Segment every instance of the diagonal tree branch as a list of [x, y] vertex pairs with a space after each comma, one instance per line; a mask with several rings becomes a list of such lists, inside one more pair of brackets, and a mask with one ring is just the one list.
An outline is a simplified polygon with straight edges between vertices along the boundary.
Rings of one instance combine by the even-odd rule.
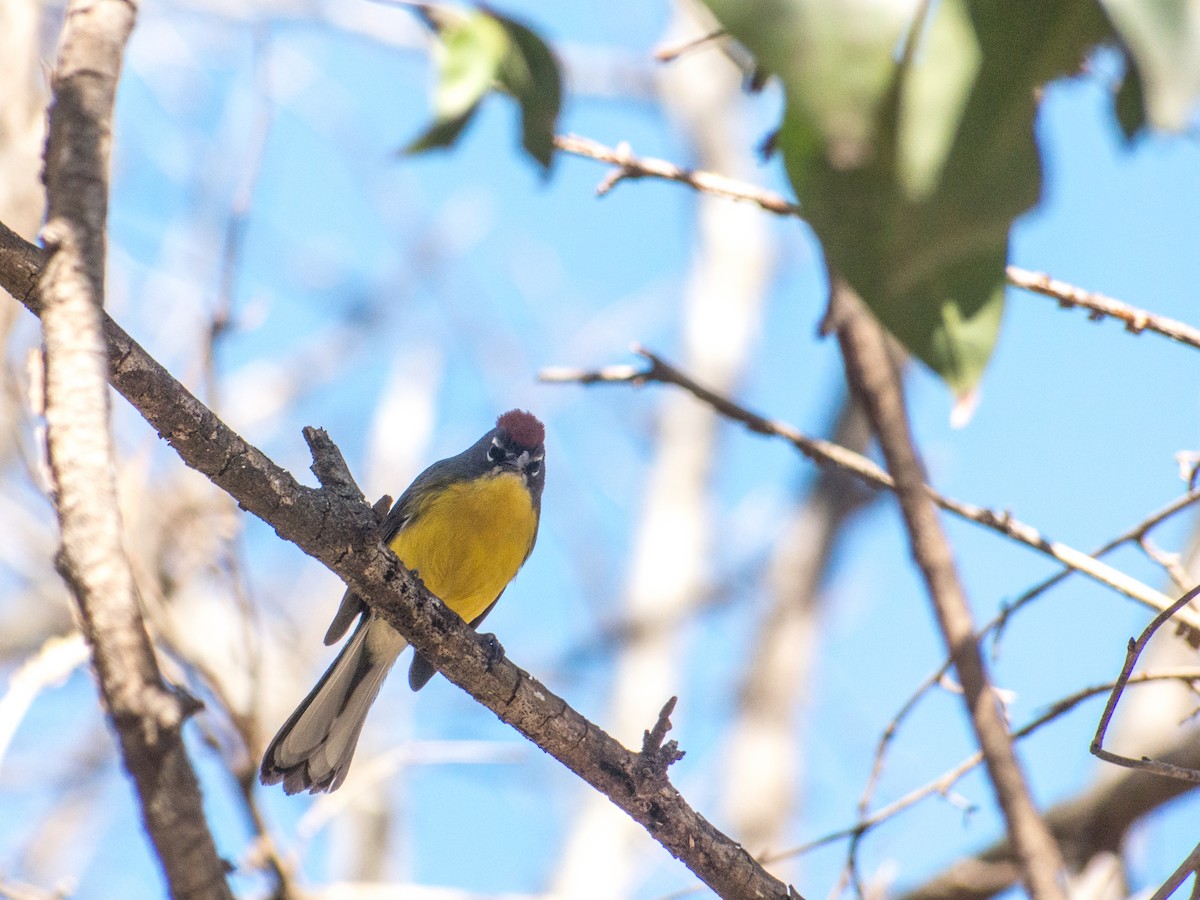
[[[790, 424], [762, 416], [705, 387], [654, 353], [634, 344], [633, 351], [647, 360], [649, 366], [616, 365], [597, 370], [585, 370], [557, 367], [544, 368], [540, 374], [541, 380], [549, 382], [577, 382], [581, 384], [657, 382], [679, 386], [729, 419], [742, 423], [754, 433], [782, 438], [818, 465], [835, 467], [852, 475], [871, 487], [894, 491], [896, 486], [890, 475], [869, 458], [834, 442], [808, 436]], [[992, 530], [1049, 556], [1068, 567], [1159, 612], [1172, 606], [1173, 598], [1095, 558], [1063, 543], [1049, 539], [1036, 529], [1005, 512], [1001, 513], [942, 495], [927, 484], [926, 489], [935, 505], [960, 518]], [[1200, 612], [1186, 608], [1176, 618], [1182, 632], [1193, 645], [1200, 645]], [[1200, 495], [1189, 494], [1173, 504], [1164, 514], [1196, 500]], [[1121, 541], [1141, 538], [1140, 534], [1121, 537]], [[1145, 523], [1147, 529], [1155, 523]]]
[[[640, 753], [631, 752], [506, 658], [495, 662], [494, 648], [437, 600], [379, 543], [375, 515], [336, 459], [336, 450], [324, 433], [313, 429], [306, 434], [314, 451], [314, 468], [325, 481], [323, 489], [305, 487], [228, 427], [107, 316], [103, 320], [110, 356], [109, 381], [128, 399], [189, 466], [202, 473], [277, 532], [335, 572], [453, 682], [622, 808], [718, 895], [731, 898], [796, 898], [797, 892], [769, 874], [745, 850], [696, 812], [662, 775], [647, 767]], [[41, 305], [29, 288], [42, 265], [43, 253], [0, 225], [0, 285], [40, 315]]]
[[913, 555], [926, 583], [948, 651], [954, 663], [969, 715], [1019, 866], [1022, 881], [1032, 897], [1042, 900], [1062, 897], [1063, 861], [1055, 840], [1034, 805], [1016, 754], [1000, 703], [990, 683], [966, 598], [955, 568], [952, 552], [927, 492], [922, 467], [911, 439], [900, 383], [888, 354], [883, 332], [845, 283], [834, 277], [830, 324], [836, 329], [850, 383], [870, 419], [892, 477], [910, 539]]
[[51, 253], [40, 278], [45, 359], [45, 410], [48, 452], [62, 540], [57, 566], [76, 600], [110, 722], [117, 734], [124, 764], [135, 784], [143, 818], [173, 898], [231, 898], [224, 865], [207, 828], [199, 786], [180, 732], [197, 702], [170, 689], [161, 677], [141, 615], [129, 561], [124, 552], [108, 416], [108, 353], [101, 327], [112, 110], [124, 46], [133, 26], [137, 5], [129, 0], [77, 0], [68, 7], [53, 84], [45, 169], [49, 216], [43, 234]]
[[1114, 318], [1124, 323], [1127, 331], [1134, 334], [1150, 331], [1200, 350], [1200, 329], [1182, 322], [1135, 307], [1122, 301], [1063, 282], [1046, 274], [1030, 271], [1009, 265], [1006, 270], [1009, 283], [1025, 290], [1055, 299], [1063, 309], [1079, 308], [1086, 309], [1092, 319]]

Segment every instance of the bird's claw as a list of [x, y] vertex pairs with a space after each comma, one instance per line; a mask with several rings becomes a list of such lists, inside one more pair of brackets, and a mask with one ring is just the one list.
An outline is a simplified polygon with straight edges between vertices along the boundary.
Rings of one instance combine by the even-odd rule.
[[488, 673], [505, 658], [505, 653], [504, 649], [496, 637], [493, 633], [483, 633], [481, 636], [485, 643], [486, 663]]

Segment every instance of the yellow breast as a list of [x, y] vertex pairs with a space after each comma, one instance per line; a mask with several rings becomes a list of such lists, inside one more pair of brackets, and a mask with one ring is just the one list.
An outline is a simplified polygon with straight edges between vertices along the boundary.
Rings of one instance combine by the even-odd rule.
[[517, 572], [529, 552], [536, 533], [537, 520], [529, 493], [517, 473], [503, 473], [448, 486], [418, 506], [411, 520], [388, 543], [406, 567], [416, 570], [429, 590], [469, 623], [493, 602]]

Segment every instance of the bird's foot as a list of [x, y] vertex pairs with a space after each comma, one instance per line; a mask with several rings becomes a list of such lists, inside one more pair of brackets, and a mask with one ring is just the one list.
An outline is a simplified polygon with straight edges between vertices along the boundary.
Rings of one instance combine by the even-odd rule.
[[486, 644], [485, 651], [487, 656], [486, 667], [489, 672], [505, 658], [505, 653], [504, 649], [496, 637], [493, 633], [484, 633], [480, 635]]

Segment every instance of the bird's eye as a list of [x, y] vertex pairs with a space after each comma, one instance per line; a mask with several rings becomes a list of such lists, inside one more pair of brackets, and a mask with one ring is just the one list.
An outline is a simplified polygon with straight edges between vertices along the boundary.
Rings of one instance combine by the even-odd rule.
[[489, 449], [487, 455], [488, 460], [494, 463], [500, 462], [504, 456], [504, 450], [499, 444], [493, 443]]
[[526, 470], [529, 476], [535, 477], [540, 473], [542, 466], [541, 461], [533, 460], [528, 463]]

